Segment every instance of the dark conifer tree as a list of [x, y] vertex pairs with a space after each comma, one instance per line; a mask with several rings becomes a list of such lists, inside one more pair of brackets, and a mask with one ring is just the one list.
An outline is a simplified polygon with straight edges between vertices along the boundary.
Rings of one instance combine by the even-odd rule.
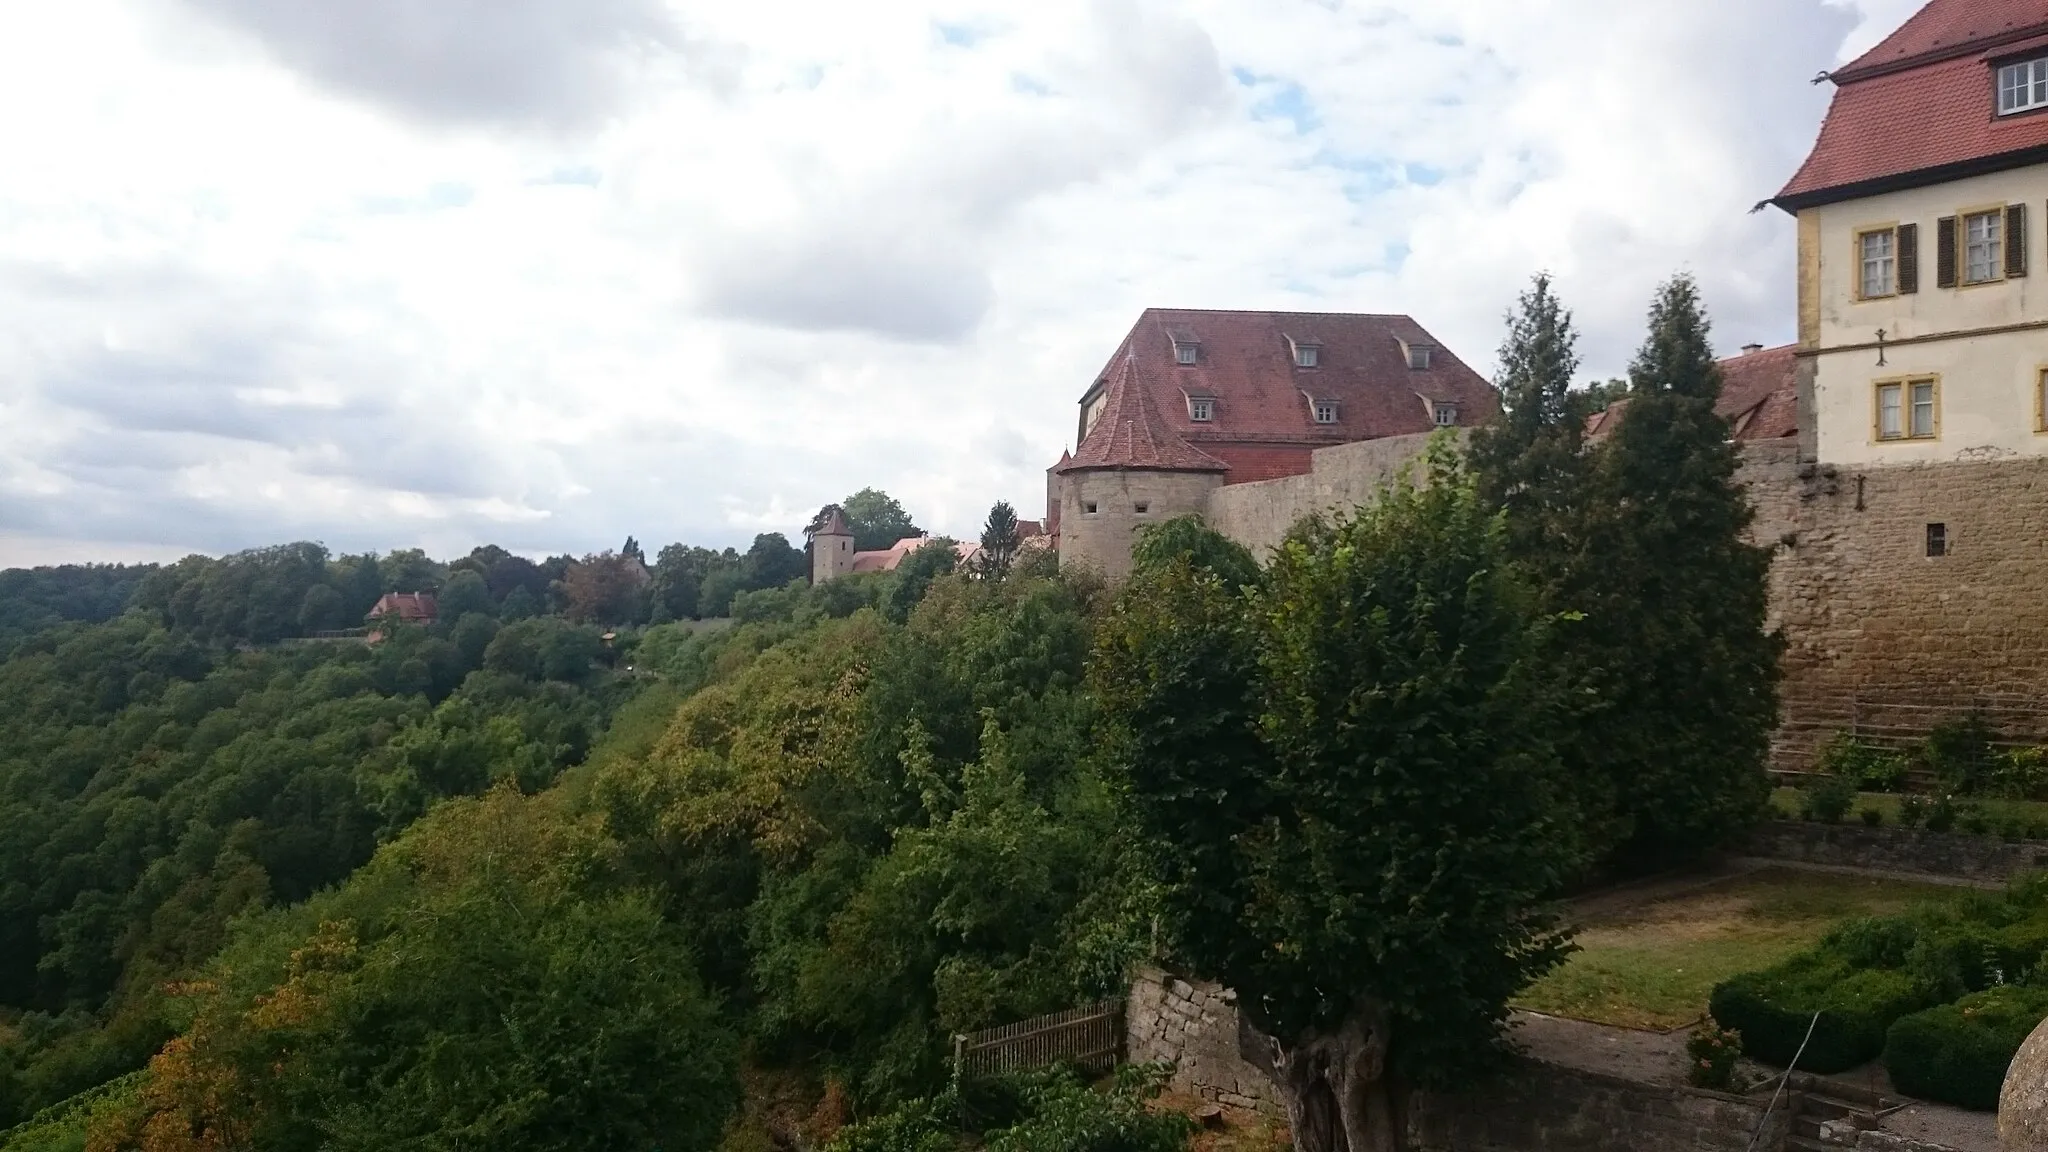
[[1621, 859], [1642, 868], [1674, 863], [1724, 843], [1756, 815], [1768, 791], [1765, 760], [1778, 713], [1779, 636], [1766, 632], [1768, 551], [1746, 541], [1754, 510], [1734, 477], [1740, 460], [1727, 424], [1714, 410], [1722, 384], [1695, 282], [1682, 275], [1665, 284], [1650, 308], [1648, 337], [1632, 365], [1628, 408], [1616, 431], [1592, 455], [1593, 479], [1587, 545], [1599, 579], [1582, 602], [1582, 628], [1602, 654], [1591, 687], [1609, 704], [1598, 737], [1617, 772], [1620, 805], [1634, 824]]

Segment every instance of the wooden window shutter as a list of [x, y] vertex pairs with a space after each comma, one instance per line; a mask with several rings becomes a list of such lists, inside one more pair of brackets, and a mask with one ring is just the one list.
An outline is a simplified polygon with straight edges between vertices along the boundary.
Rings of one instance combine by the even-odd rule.
[[2027, 276], [2028, 250], [2027, 206], [2022, 203], [2009, 205], [2006, 210], [2005, 231], [2005, 273], [2010, 278]]
[[1936, 283], [1938, 288], [1953, 288], [1957, 286], [1957, 233], [1958, 217], [1942, 217], [1938, 222]]
[[1896, 236], [1897, 252], [1897, 289], [1900, 294], [1913, 294], [1918, 292], [1918, 227], [1916, 223], [1906, 223], [1898, 226]]

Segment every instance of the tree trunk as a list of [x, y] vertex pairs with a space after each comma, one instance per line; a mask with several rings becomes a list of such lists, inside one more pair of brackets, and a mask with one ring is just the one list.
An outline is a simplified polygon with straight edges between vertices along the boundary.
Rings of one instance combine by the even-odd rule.
[[1244, 1055], [1271, 1074], [1286, 1109], [1296, 1152], [1403, 1152], [1407, 1145], [1405, 1096], [1387, 1072], [1390, 1020], [1383, 1005], [1363, 998], [1333, 1031], [1302, 1035], [1291, 1044], [1265, 1032], [1244, 1015], [1245, 1029], [1239, 1040]]

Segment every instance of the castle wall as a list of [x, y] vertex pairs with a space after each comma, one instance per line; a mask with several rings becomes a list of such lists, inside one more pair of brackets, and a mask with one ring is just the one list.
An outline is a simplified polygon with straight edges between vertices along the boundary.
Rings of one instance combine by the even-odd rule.
[[[1775, 470], [1760, 502], [1775, 507], [1795, 506], [1792, 543], [1779, 549], [1772, 576], [1774, 616], [1786, 630], [1784, 717], [1776, 758], [1780, 767], [1802, 767], [1830, 732], [1850, 728], [1879, 738], [1914, 739], [1941, 720], [1978, 706], [2015, 741], [2048, 744], [2048, 459], [2024, 459], [1863, 469], [1845, 466], [1797, 467], [1788, 484]], [[1929, 525], [1942, 525], [1945, 555], [1929, 556]]]
[[827, 533], [820, 533], [813, 536], [810, 543], [811, 579], [813, 584], [821, 584], [851, 571], [853, 560], [853, 540], [852, 536]]
[[1122, 580], [1131, 572], [1131, 551], [1139, 531], [1152, 524], [1205, 509], [1221, 480], [1216, 473], [1199, 473], [1119, 470], [1073, 472], [1062, 477], [1059, 495], [1061, 501], [1059, 559], [1061, 567], [1090, 568], [1109, 580]]
[[1425, 449], [1433, 432], [1357, 442], [1315, 450], [1309, 473], [1270, 480], [1220, 487], [1210, 496], [1204, 514], [1212, 527], [1249, 548], [1263, 561], [1297, 521], [1313, 512], [1352, 507], [1371, 501], [1382, 486], [1411, 467]]

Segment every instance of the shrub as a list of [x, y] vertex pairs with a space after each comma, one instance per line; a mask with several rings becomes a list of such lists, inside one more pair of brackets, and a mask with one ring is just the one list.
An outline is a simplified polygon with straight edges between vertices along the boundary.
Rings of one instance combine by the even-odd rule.
[[1691, 1033], [1687, 1040], [1688, 1066], [1688, 1079], [1695, 1086], [1721, 1091], [1734, 1091], [1736, 1062], [1741, 1052], [1741, 1039], [1738, 1033], [1708, 1022], [1702, 1024]]
[[1893, 1082], [1901, 1091], [1917, 1097], [1980, 1110], [1995, 1110], [2008, 1067], [2021, 1044], [2048, 1013], [2048, 990], [2007, 985], [1966, 996], [1959, 1001], [1905, 1016], [1891, 1025], [1885, 1042], [1884, 1061]]
[[1851, 968], [1901, 969], [1905, 967], [1915, 945], [1920, 929], [1918, 922], [1909, 916], [1861, 917], [1839, 925], [1820, 939], [1819, 950], [1839, 957]]
[[1910, 760], [1902, 754], [1871, 743], [1845, 732], [1838, 731], [1820, 751], [1816, 763], [1817, 771], [1851, 780], [1867, 791], [1896, 792], [1904, 786], [1910, 767]]
[[952, 1152], [956, 1143], [947, 1119], [950, 1099], [941, 1097], [911, 1101], [887, 1113], [842, 1128], [827, 1147], [828, 1152]]
[[1856, 782], [1847, 776], [1827, 776], [1805, 792], [1802, 798], [1801, 814], [1803, 819], [1831, 824], [1839, 822], [1855, 804], [1857, 797]]
[[1929, 1003], [1906, 973], [1880, 969], [1855, 970], [1841, 957], [1822, 950], [1799, 955], [1773, 968], [1737, 976], [1715, 987], [1709, 1005], [1714, 1021], [1739, 1033], [1745, 1055], [1782, 1067], [1790, 1065], [1812, 1023], [1812, 1036], [1799, 1060], [1799, 1070], [1827, 1074], [1849, 1070], [1881, 1054], [1887, 1029], [1896, 1019]]
[[1930, 803], [1926, 798], [1918, 795], [1901, 795], [1897, 820], [1902, 827], [1912, 828], [1918, 826], [1927, 819]]
[[1988, 816], [1974, 805], [1961, 807], [1958, 823], [1962, 831], [1972, 836], [1984, 836], [1990, 833], [1992, 825]]
[[1069, 1072], [1050, 1077], [1025, 1093], [1031, 1104], [1030, 1116], [1011, 1128], [987, 1134], [987, 1152], [1182, 1152], [1194, 1130], [1193, 1120], [1179, 1112], [1151, 1112], [1144, 1105], [1163, 1086], [1166, 1069], [1158, 1064], [1121, 1067], [1113, 1090], [1105, 1093], [1092, 1090]]
[[2029, 747], [2009, 750], [1997, 756], [1993, 766], [1989, 788], [1992, 794], [2007, 798], [2025, 800], [2041, 799], [2048, 790], [2048, 749]]
[[1865, 826], [1876, 827], [1882, 825], [1884, 817], [1881, 809], [1873, 806], [1864, 808], [1859, 812], [1859, 817]]
[[1958, 816], [1958, 809], [1951, 794], [1942, 794], [1927, 810], [1925, 825], [1930, 832], [1947, 833], [1954, 827]]
[[1942, 721], [1932, 728], [1922, 748], [1922, 759], [1936, 777], [1945, 792], [1976, 796], [1990, 785], [1997, 759], [1993, 746], [1998, 736], [1997, 730], [1978, 712]]

